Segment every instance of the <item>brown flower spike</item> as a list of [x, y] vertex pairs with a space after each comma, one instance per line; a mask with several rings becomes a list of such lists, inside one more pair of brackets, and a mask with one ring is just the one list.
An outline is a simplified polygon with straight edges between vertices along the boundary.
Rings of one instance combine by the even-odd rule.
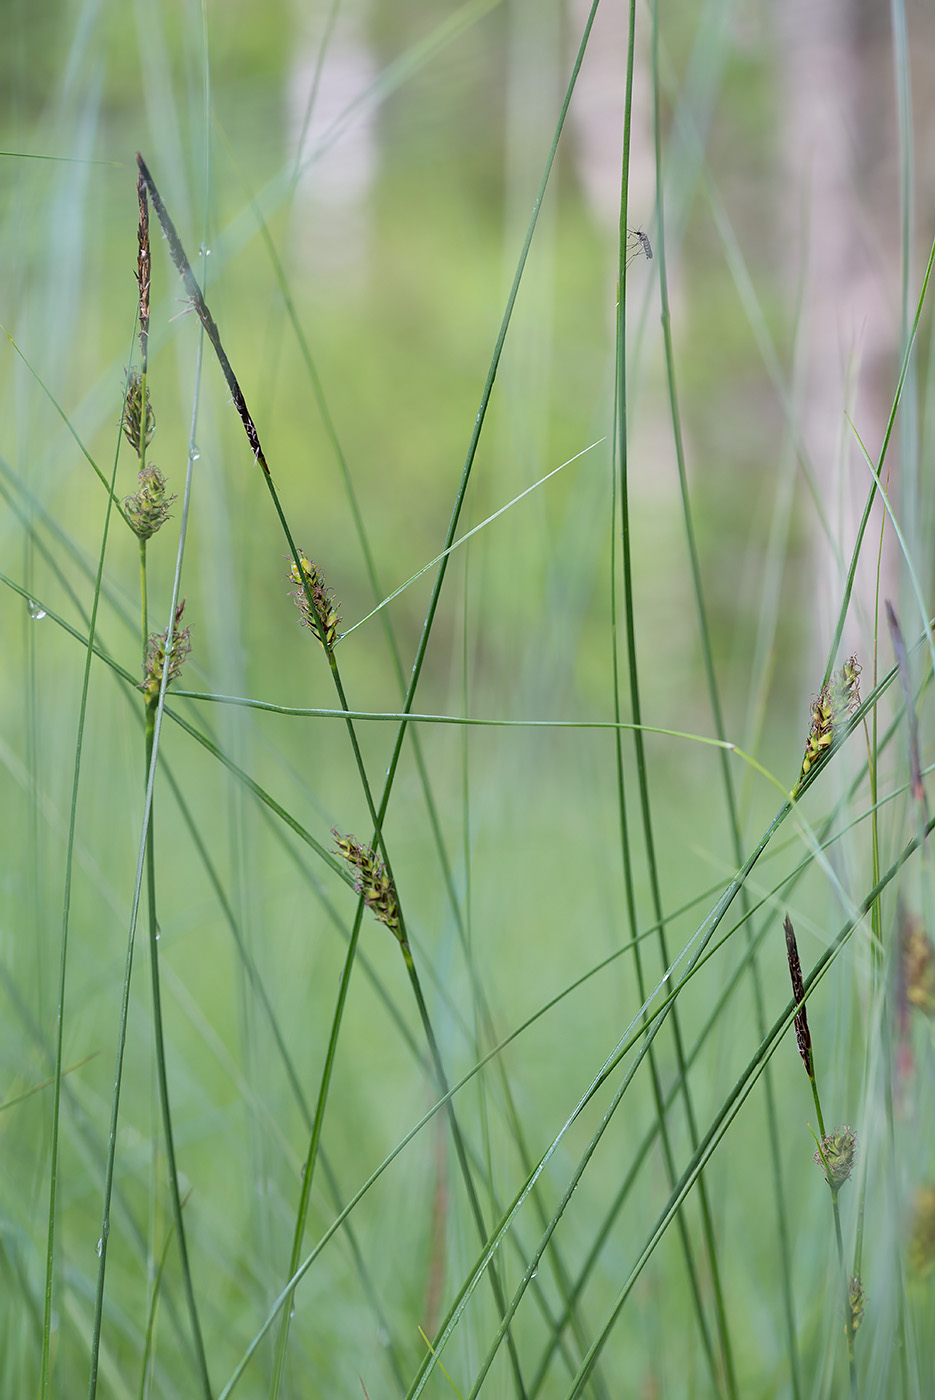
[[799, 1052], [803, 1060], [809, 1079], [813, 1076], [811, 1043], [804, 1001], [804, 990], [801, 966], [794, 930], [788, 914], [784, 921], [784, 928], [789, 966], [793, 992], [793, 999], [796, 1004], [801, 1003], [794, 1022]]

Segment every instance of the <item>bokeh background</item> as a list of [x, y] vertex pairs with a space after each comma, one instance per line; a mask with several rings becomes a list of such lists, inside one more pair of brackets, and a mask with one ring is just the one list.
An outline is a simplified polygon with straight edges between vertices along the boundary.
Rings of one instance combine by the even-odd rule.
[[[249, 403], [297, 542], [324, 571], [348, 629], [441, 551], [497, 334], [588, 9], [582, 0], [340, 0], [9, 4], [0, 56], [0, 570], [0, 753], [0, 959], [5, 997], [0, 1126], [0, 1390], [35, 1391], [42, 1320], [50, 1149], [49, 1054], [55, 1035], [65, 864], [84, 653], [51, 614], [86, 632], [107, 497], [87, 458], [111, 476], [127, 365], [136, 359], [136, 151], [142, 151], [187, 249]], [[877, 459], [935, 223], [935, 12], [925, 0], [886, 6], [867, 0], [679, 0], [659, 6], [661, 171], [667, 225], [660, 248], [648, 6], [637, 8], [628, 224], [649, 234], [656, 257], [635, 256], [627, 271], [630, 522], [644, 721], [711, 735], [660, 328], [659, 254], [665, 255], [686, 468], [726, 734], [789, 787], [795, 781], [870, 477], [850, 424]], [[563, 467], [454, 553], [414, 709], [506, 721], [612, 719], [613, 394], [627, 9], [605, 1], [599, 8], [530, 251], [458, 529], [461, 535]], [[314, 1100], [353, 909], [347, 890], [221, 764], [168, 725], [155, 813], [170, 1079], [213, 1373], [224, 1382], [283, 1283], [308, 1132], [258, 992], [256, 972], [308, 1097]], [[451, 876], [443, 872], [412, 749], [408, 745], [385, 827], [451, 1077], [467, 1071], [489, 1045], [631, 936], [622, 890], [614, 744], [607, 731], [420, 727]], [[233, 407], [154, 223], [150, 385], [158, 426], [150, 453], [180, 497], [172, 526], [149, 547], [150, 626], [166, 625], [187, 465], [193, 476], [181, 586], [193, 641], [185, 688], [297, 707], [334, 707], [330, 676], [289, 598], [287, 549]], [[66, 1066], [53, 1352], [58, 1395], [84, 1384], [115, 1041], [143, 801], [142, 702], [102, 668], [93, 669], [79, 793], [64, 1044]], [[356, 1212], [366, 1287], [349, 1243], [297, 1293], [290, 1393], [398, 1394], [477, 1249], [444, 1191], [459, 1189], [437, 1124], [402, 1156]], [[187, 1395], [190, 1358], [175, 1263], [169, 1262], [155, 1368], [143, 1362], [149, 1301], [167, 1226], [146, 957], [138, 948], [118, 1155], [121, 1227], [112, 1237], [103, 1369], [108, 1394]], [[347, 1012], [323, 1146], [346, 1199], [434, 1099], [398, 949], [371, 921]], [[332, 825], [367, 838], [368, 815], [340, 724], [181, 700], [177, 708], [326, 846]], [[735, 867], [714, 750], [650, 736], [657, 847], [672, 949], [678, 951]], [[639, 1005], [629, 967], [621, 963], [541, 1021], [501, 1058], [534, 1157], [543, 1150]], [[789, 1394], [771, 1287], [772, 1235], [758, 1239], [763, 1120], [751, 1106], [713, 1178], [743, 1394]], [[675, 1243], [667, 1241], [614, 1338], [635, 1361], [631, 1395], [707, 1394]], [[925, 314], [887, 464], [893, 499], [928, 602], [933, 584], [931, 317]], [[140, 670], [137, 541], [115, 525], [107, 547], [97, 640], [129, 672]], [[870, 878], [863, 827], [834, 872], [811, 872], [797, 897], [797, 924], [813, 960]], [[492, 1071], [464, 1096], [501, 1207], [522, 1180], [517, 1129]], [[358, 710], [397, 711], [402, 691], [379, 616], [338, 648], [349, 701]], [[867, 985], [857, 956], [826, 1004], [829, 1096], [856, 1113], [852, 1061]], [[714, 1109], [757, 1040], [743, 992], [712, 1036], [694, 1084], [701, 1113]], [[648, 1092], [595, 1170], [562, 1243], [576, 1260], [590, 1247], [636, 1128], [653, 1121]], [[788, 1113], [790, 1201], [819, 1209], [806, 1097], [790, 1049], [778, 1095]], [[649, 1177], [589, 1278], [595, 1316], [613, 1296], [657, 1200]], [[876, 542], [862, 557], [842, 646], [872, 671]], [[407, 679], [434, 575], [429, 569], [385, 608]], [[745, 850], [776, 810], [777, 791], [738, 761], [735, 773]], [[798, 1277], [825, 1276], [828, 1240], [809, 1229], [792, 1244]], [[396, 730], [363, 724], [363, 757], [378, 790]], [[717, 963], [686, 1010], [686, 1035], [702, 1027], [726, 974]], [[881, 595], [906, 600], [906, 574], [891, 535], [883, 545]], [[833, 1369], [820, 1320], [802, 1335], [814, 1385]], [[773, 1016], [788, 997], [781, 945], [765, 953]], [[467, 1394], [485, 1328], [453, 1347]], [[639, 927], [652, 923], [649, 868], [636, 849]], [[312, 1240], [335, 1214], [324, 1179], [313, 1195]], [[907, 1180], [928, 1169], [930, 1121], [906, 1158]], [[345, 481], [352, 480], [379, 585], [369, 576]], [[242, 1394], [267, 1394], [269, 1355], [243, 1381]], [[115, 494], [133, 490], [136, 467], [124, 446]], [[552, 1194], [587, 1138], [562, 1148]], [[885, 1392], [887, 1345], [880, 1333], [872, 1364]], [[569, 1372], [560, 1368], [543, 1393], [564, 1395]], [[803, 847], [791, 837], [777, 859], [794, 864]]]

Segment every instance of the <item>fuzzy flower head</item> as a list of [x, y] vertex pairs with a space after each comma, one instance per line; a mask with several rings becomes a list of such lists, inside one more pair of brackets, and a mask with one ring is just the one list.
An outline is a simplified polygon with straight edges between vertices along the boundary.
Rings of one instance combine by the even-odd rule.
[[167, 494], [165, 478], [155, 465], [149, 463], [139, 474], [139, 484], [137, 492], [125, 499], [124, 506], [130, 525], [141, 540], [149, 540], [169, 518], [171, 504], [177, 499], [174, 494]]
[[823, 1137], [819, 1148], [814, 1155], [814, 1160], [823, 1167], [829, 1186], [836, 1193], [851, 1176], [856, 1156], [857, 1146], [857, 1135], [848, 1125], [842, 1125]]
[[365, 847], [351, 835], [343, 836], [333, 827], [337, 851], [355, 871], [355, 889], [380, 922], [384, 923], [402, 943], [398, 904], [394, 885], [384, 865], [377, 857], [372, 847]]
[[144, 398], [143, 377], [137, 370], [131, 370], [128, 374], [121, 425], [127, 439], [137, 456], [141, 457], [145, 447], [150, 444], [155, 430], [155, 416], [151, 405], [149, 390], [145, 389], [145, 444], [143, 440]]
[[[144, 679], [141, 688], [149, 705], [155, 704], [160, 691], [163, 673], [167, 665], [166, 654], [167, 632], [150, 634], [144, 666]], [[191, 651], [190, 628], [180, 626], [185, 603], [184, 599], [177, 605], [168, 660], [168, 684], [178, 678], [185, 660]]]
[[309, 628], [324, 647], [330, 652], [338, 638], [338, 625], [340, 621], [332, 590], [327, 587], [323, 575], [316, 565], [299, 550], [300, 571], [295, 561], [290, 564], [290, 579], [299, 586], [293, 591], [292, 595], [300, 612], [303, 625]]

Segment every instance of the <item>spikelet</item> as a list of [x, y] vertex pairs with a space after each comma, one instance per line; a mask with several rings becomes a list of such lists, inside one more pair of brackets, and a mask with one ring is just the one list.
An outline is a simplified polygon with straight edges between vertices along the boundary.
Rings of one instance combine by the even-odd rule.
[[827, 1181], [833, 1192], [837, 1192], [851, 1176], [856, 1156], [857, 1146], [857, 1135], [848, 1125], [842, 1125], [823, 1137], [819, 1148], [814, 1155], [814, 1160], [823, 1167]]
[[364, 846], [351, 835], [341, 835], [336, 828], [332, 828], [338, 852], [355, 871], [355, 889], [380, 922], [384, 923], [399, 941], [403, 941], [400, 925], [399, 909], [394, 884], [383, 863], [376, 855], [372, 847]]
[[[158, 698], [162, 680], [163, 671], [166, 666], [166, 648], [168, 631], [151, 634], [148, 640], [144, 669], [144, 680], [141, 686], [148, 705], [154, 704]], [[185, 603], [184, 599], [177, 604], [168, 661], [168, 684], [178, 678], [185, 660], [191, 651], [190, 628], [180, 626]]]
[[177, 499], [174, 494], [167, 494], [165, 478], [155, 465], [149, 463], [139, 474], [139, 485], [136, 493], [124, 499], [124, 509], [130, 525], [141, 540], [149, 540], [170, 517], [170, 505]]
[[338, 639], [338, 625], [341, 621], [334, 599], [332, 590], [328, 588], [323, 575], [316, 565], [300, 549], [299, 554], [300, 572], [295, 560], [290, 564], [290, 579], [299, 586], [291, 594], [299, 610], [303, 625], [310, 629], [329, 654]]

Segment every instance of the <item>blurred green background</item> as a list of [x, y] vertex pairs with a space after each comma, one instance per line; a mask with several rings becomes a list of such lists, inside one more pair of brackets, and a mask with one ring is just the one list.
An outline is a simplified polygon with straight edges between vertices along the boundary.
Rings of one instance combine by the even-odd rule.
[[[0, 569], [21, 588], [0, 594], [3, 1072], [2, 1103], [45, 1083], [55, 1028], [64, 871], [84, 650], [22, 595], [86, 633], [107, 497], [85, 454], [111, 476], [127, 365], [136, 362], [136, 150], [143, 153], [188, 251], [253, 414], [296, 541], [324, 571], [348, 628], [440, 553], [504, 308], [585, 19], [580, 2], [435, 3], [46, 3], [9, 2], [0, 61], [0, 319], [9, 336], [0, 351]], [[665, 253], [686, 463], [726, 733], [789, 786], [795, 781], [868, 479], [843, 412], [877, 453], [932, 224], [935, 184], [928, 162], [935, 24], [930, 5], [893, 6], [912, 44], [880, 5], [678, 2], [661, 7], [659, 99], [667, 236], [659, 243], [647, 8], [638, 13], [628, 221], [656, 246], [627, 269], [629, 492], [644, 721], [712, 735], [662, 352], [658, 268]], [[458, 532], [475, 526], [566, 461], [571, 463], [454, 553], [414, 710], [504, 720], [610, 721], [613, 381], [626, 12], [600, 7], [516, 303]], [[354, 903], [346, 887], [209, 755], [167, 723], [162, 754], [205, 846], [202, 854], [170, 785], [156, 785], [160, 942], [173, 1113], [213, 1375], [223, 1384], [283, 1283], [308, 1133], [239, 944], [248, 951], [309, 1101], [315, 1096]], [[608, 731], [421, 727], [455, 899], [447, 891], [410, 743], [384, 828], [450, 1075], [456, 1079], [490, 1044], [631, 936], [623, 898], [613, 739]], [[171, 526], [148, 547], [150, 629], [166, 625], [193, 416], [196, 447], [182, 581], [193, 647], [183, 687], [301, 707], [335, 707], [329, 672], [295, 612], [282, 534], [213, 355], [198, 374], [199, 328], [154, 222], [149, 382], [158, 425], [150, 454], [179, 496]], [[64, 1043], [66, 1064], [52, 1393], [84, 1386], [115, 1039], [144, 792], [141, 699], [95, 665], [82, 761]], [[445, 1212], [445, 1131], [437, 1118], [354, 1212], [369, 1285], [338, 1241], [297, 1294], [289, 1377], [292, 1394], [399, 1394], [395, 1360], [408, 1376], [477, 1249], [468, 1222]], [[323, 1145], [345, 1200], [437, 1096], [398, 1023], [422, 1046], [398, 949], [368, 917], [342, 1035]], [[145, 948], [134, 973], [102, 1371], [107, 1395], [139, 1394], [148, 1300], [167, 1227]], [[368, 818], [342, 725], [179, 700], [175, 706], [327, 847], [332, 826], [369, 838]], [[46, 1088], [0, 1114], [0, 1391], [36, 1392], [48, 1202], [50, 1095]], [[664, 901], [675, 953], [734, 870], [716, 750], [653, 735], [647, 739]], [[543, 1150], [639, 1006], [630, 963], [622, 959], [540, 1022], [502, 1057], [533, 1157]], [[751, 1106], [712, 1170], [743, 1394], [788, 1394], [756, 1161], [763, 1151], [762, 1106]], [[673, 1233], [615, 1332], [609, 1373], [635, 1356], [626, 1395], [707, 1394]], [[926, 315], [889, 466], [926, 587], [932, 583], [931, 318]], [[140, 667], [138, 545], [112, 520], [98, 620], [98, 643], [133, 675]], [[464, 1115], [503, 1208], [522, 1179], [517, 1125], [505, 1113], [497, 1071], [463, 1093]], [[558, 1233], [572, 1260], [582, 1260], [653, 1105], [644, 1091]], [[337, 649], [351, 707], [395, 712], [402, 696], [380, 616]], [[694, 1088], [705, 1121], [758, 1041], [745, 991], [709, 1041]], [[649, 1176], [590, 1277], [584, 1305], [601, 1316], [660, 1202]], [[190, 1346], [172, 1254], [151, 1394], [190, 1395]], [[786, 1143], [790, 1200], [817, 1197], [804, 1080], [791, 1068], [778, 1091], [795, 1139]], [[827, 996], [827, 1094], [843, 1101], [865, 984]], [[813, 870], [794, 898], [811, 962], [841, 920], [833, 885]], [[430, 570], [386, 608], [407, 680], [434, 575]], [[844, 645], [870, 666], [875, 548], [866, 550]], [[777, 792], [734, 760], [747, 846], [777, 809]], [[734, 953], [699, 975], [683, 1024], [689, 1043], [708, 1017]], [[476, 1330], [451, 1349], [466, 1395], [494, 1315], [478, 1289]], [[818, 1283], [805, 1294], [802, 1347], [820, 1378], [827, 1317]], [[378, 792], [396, 727], [360, 725], [365, 765]], [[793, 1242], [798, 1277], [825, 1277], [828, 1241], [807, 1230]], [[862, 829], [839, 862], [843, 884], [865, 890], [869, 844]], [[771, 1020], [788, 997], [781, 943], [765, 955]], [[353, 482], [380, 586], [369, 581], [339, 459]], [[634, 836], [639, 927], [653, 923], [645, 853]], [[334, 1216], [323, 1177], [314, 1188], [309, 1243]], [[555, 1195], [588, 1137], [571, 1137], [545, 1186]], [[114, 488], [120, 500], [135, 488], [136, 466], [124, 443]], [[883, 584], [895, 597], [905, 585], [896, 551], [886, 546]], [[267, 1394], [268, 1351], [238, 1393]], [[931, 1154], [931, 1123], [914, 1146], [910, 1176]], [[921, 245], [899, 234], [909, 198]], [[525, 1345], [538, 1339], [536, 1313], [517, 1322]], [[777, 860], [788, 868], [804, 850], [792, 836]], [[893, 72], [913, 78], [908, 111]], [[565, 1394], [561, 1365], [544, 1393]]]

